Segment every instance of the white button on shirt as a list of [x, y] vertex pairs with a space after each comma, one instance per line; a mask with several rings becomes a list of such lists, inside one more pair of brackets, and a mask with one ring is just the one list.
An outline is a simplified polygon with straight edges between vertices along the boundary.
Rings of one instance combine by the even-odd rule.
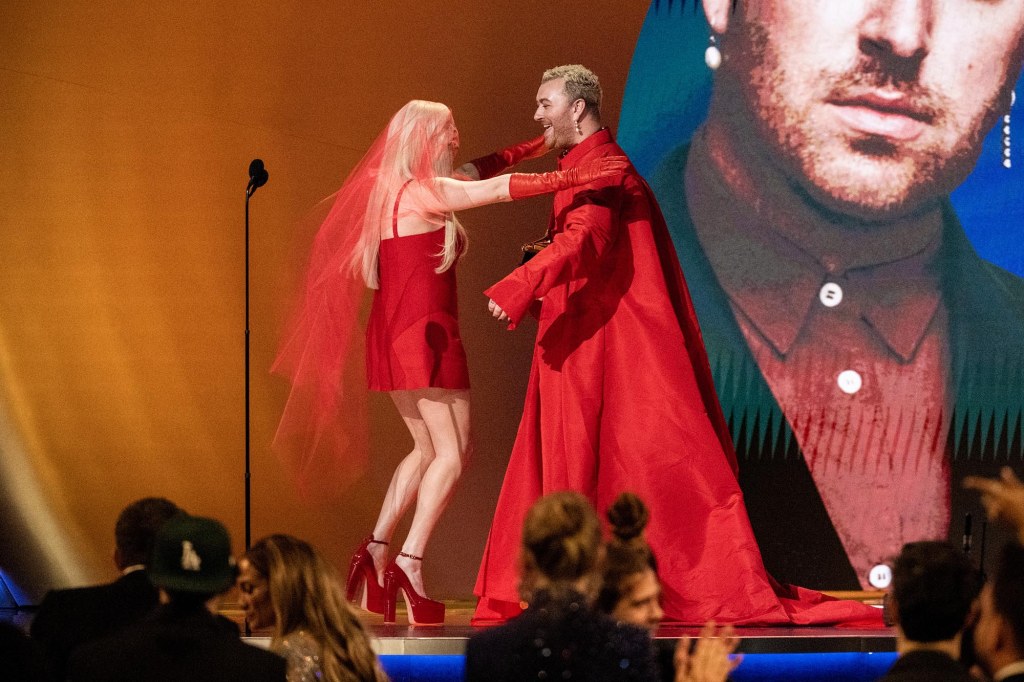
[[885, 589], [892, 583], [892, 570], [887, 564], [878, 564], [871, 568], [868, 578], [869, 583], [874, 587], [878, 589]]
[[861, 389], [863, 382], [861, 375], [856, 370], [845, 370], [840, 373], [837, 378], [837, 383], [839, 387], [843, 392], [851, 395], [856, 393]]
[[843, 291], [839, 284], [832, 282], [826, 282], [819, 291], [819, 301], [825, 306], [831, 308], [841, 304], [843, 297]]

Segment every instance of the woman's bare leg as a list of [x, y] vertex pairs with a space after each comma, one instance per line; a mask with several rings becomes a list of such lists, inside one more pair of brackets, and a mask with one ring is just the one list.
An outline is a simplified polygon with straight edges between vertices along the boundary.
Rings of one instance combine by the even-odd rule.
[[[407, 553], [422, 557], [432, 531], [451, 498], [456, 484], [470, 456], [470, 398], [468, 390], [422, 389], [413, 392], [417, 409], [429, 434], [434, 455], [423, 473], [419, 486], [416, 508], [409, 532], [401, 550]], [[399, 556], [394, 560], [407, 574], [415, 591], [425, 594], [422, 579], [422, 562]]]
[[[414, 441], [414, 448], [401, 462], [395, 471], [392, 478], [373, 532], [374, 539], [389, 543], [397, 525], [415, 498], [420, 487], [423, 476], [434, 457], [434, 449], [428, 429], [418, 409], [413, 391], [392, 391], [390, 394]], [[380, 581], [388, 559], [388, 547], [380, 544], [369, 544], [368, 549], [373, 557]]]

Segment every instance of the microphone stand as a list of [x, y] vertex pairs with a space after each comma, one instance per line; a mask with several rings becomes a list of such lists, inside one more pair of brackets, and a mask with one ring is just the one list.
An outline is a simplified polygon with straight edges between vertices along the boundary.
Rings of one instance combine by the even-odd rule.
[[250, 387], [250, 231], [249, 204], [252, 194], [267, 182], [269, 176], [261, 159], [254, 159], [249, 166], [249, 182], [246, 189], [244, 242], [245, 284], [244, 375], [244, 398], [245, 402], [244, 419], [245, 438], [244, 455], [244, 530], [246, 551], [251, 547], [251, 410]]
[[244, 398], [245, 402], [244, 417], [244, 524], [245, 546], [247, 551], [251, 546], [251, 475], [250, 464], [251, 450], [250, 363], [250, 259], [249, 238], [250, 232], [249, 201], [256, 188], [251, 179], [246, 191], [244, 243], [245, 283], [244, 358]]
[[[250, 251], [249, 247], [250, 237], [250, 219], [249, 204], [252, 194], [267, 181], [268, 175], [261, 160], [255, 158], [249, 166], [250, 179], [246, 189], [245, 208], [244, 250], [245, 276], [244, 366], [244, 398], [245, 402], [244, 419], [245, 438], [244, 453], [244, 524], [245, 546], [247, 552], [251, 546], [251, 414], [250, 383]], [[252, 633], [247, 619], [244, 628], [245, 637]]]

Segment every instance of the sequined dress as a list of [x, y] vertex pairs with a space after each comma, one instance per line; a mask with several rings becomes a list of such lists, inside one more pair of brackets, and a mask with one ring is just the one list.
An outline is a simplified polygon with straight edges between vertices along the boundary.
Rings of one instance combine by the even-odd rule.
[[300, 630], [288, 634], [270, 647], [272, 651], [284, 657], [287, 663], [287, 682], [318, 682], [322, 680], [321, 657], [321, 648], [319, 643], [307, 632]]

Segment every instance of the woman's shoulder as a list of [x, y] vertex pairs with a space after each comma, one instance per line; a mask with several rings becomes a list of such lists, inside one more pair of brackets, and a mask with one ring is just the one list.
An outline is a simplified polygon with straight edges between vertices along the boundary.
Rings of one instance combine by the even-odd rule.
[[287, 665], [287, 682], [317, 682], [321, 677], [321, 647], [319, 642], [310, 634], [302, 629], [288, 634], [272, 645], [271, 650], [285, 658]]

